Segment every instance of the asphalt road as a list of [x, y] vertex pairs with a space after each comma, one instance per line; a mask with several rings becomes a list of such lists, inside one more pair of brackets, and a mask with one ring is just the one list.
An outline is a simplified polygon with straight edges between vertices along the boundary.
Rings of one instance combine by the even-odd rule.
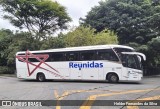
[[[139, 83], [123, 82], [115, 84], [111, 84], [107, 82], [84, 81], [54, 81], [40, 82], [34, 81], [18, 80], [18, 79], [14, 77], [10, 77], [0, 76], [0, 100], [60, 100], [58, 101], [64, 100], [74, 100], [72, 101], [67, 101], [67, 103], [76, 101], [79, 102], [77, 103], [82, 102], [82, 105], [78, 106], [63, 106], [58, 102], [56, 106], [50, 106], [48, 107], [44, 106], [40, 107], [40, 106], [35, 107], [27, 106], [23, 107], [19, 106], [15, 106], [11, 107], [1, 106], [0, 108], [9, 109], [63, 109], [152, 109], [160, 109], [160, 106], [156, 106], [156, 102], [150, 103], [155, 106], [151, 106], [124, 106], [123, 104], [120, 106], [105, 106], [104, 102], [107, 102], [107, 100], [146, 100], [149, 104], [148, 100], [152, 101], [153, 100], [160, 100], [160, 76], [142, 78], [144, 79]], [[97, 102], [99, 100], [104, 100], [102, 104], [99, 104], [102, 106], [94, 106]], [[78, 101], [79, 100], [84, 100], [82, 101]], [[143, 102], [144, 104], [144, 101], [140, 101]]]

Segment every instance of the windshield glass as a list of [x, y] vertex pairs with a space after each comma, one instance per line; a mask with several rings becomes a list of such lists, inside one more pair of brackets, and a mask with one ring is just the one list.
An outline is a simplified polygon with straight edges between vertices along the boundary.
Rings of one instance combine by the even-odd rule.
[[140, 60], [137, 55], [126, 54], [122, 54], [121, 56], [121, 60], [124, 67], [126, 67], [136, 69], [142, 69], [142, 66]]

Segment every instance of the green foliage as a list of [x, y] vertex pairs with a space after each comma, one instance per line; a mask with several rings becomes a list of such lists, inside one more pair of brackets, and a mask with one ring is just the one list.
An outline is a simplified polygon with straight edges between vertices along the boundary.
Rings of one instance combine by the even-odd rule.
[[129, 42], [131, 43], [125, 45], [135, 48], [133, 49], [135, 49], [139, 47], [140, 45], [134, 42]]
[[0, 41], [2, 41], [5, 37], [9, 37], [13, 34], [12, 31], [11, 31], [8, 29], [1, 29], [0, 32]]
[[72, 47], [76, 46], [80, 46], [93, 45], [93, 41], [92, 40], [94, 39], [91, 39], [95, 36], [94, 35], [95, 30], [90, 28], [86, 28], [81, 26], [82, 27], [78, 27], [74, 29], [75, 30], [68, 32], [70, 33], [67, 33], [64, 39], [67, 47], [71, 47], [72, 45]]
[[64, 48], [65, 47], [65, 43], [63, 39], [63, 36], [58, 36], [60, 37], [51, 37], [44, 41], [43, 42], [43, 43], [40, 49], [43, 50], [49, 49], [60, 48]]
[[144, 53], [146, 55], [147, 59], [145, 63], [145, 66], [152, 67], [159, 67], [160, 63], [160, 47], [159, 49], [160, 43], [160, 38], [153, 38], [153, 39], [146, 44], [147, 45], [142, 45], [135, 43], [129, 43], [128, 46], [130, 46], [136, 49], [136, 51], [138, 51]]
[[9, 74], [14, 73], [14, 68], [12, 67], [13, 68], [5, 66], [0, 66], [0, 74], [3, 74], [8, 73], [6, 74], [11, 73]]
[[76, 46], [82, 46], [95, 45], [110, 44], [114, 44], [118, 43], [117, 40], [117, 38], [115, 34], [109, 30], [105, 30], [101, 32], [97, 33], [94, 32], [96, 32], [95, 29], [93, 29], [89, 27], [80, 26], [71, 31], [67, 34], [65, 35], [64, 39], [67, 47]]
[[12, 41], [12, 38], [13, 34], [10, 30], [6, 30], [2, 29], [1, 31], [0, 29], [0, 66], [6, 65], [7, 63], [7, 52], [8, 54], [7, 50], [10, 45]]
[[148, 44], [149, 50], [148, 55], [150, 56], [148, 56], [150, 63], [149, 62], [150, 66], [160, 66], [160, 38], [153, 38]]
[[39, 40], [35, 40], [31, 35], [30, 33], [24, 32], [18, 32], [14, 34], [9, 30], [5, 30], [4, 29], [0, 30], [0, 66], [13, 66], [11, 67], [15, 66], [15, 56], [16, 52], [20, 51], [33, 50], [37, 50], [35, 49], [39, 50], [41, 46], [41, 42]]
[[71, 18], [67, 15], [65, 7], [62, 6], [56, 2], [54, 2], [50, 0], [1, 0], [0, 4], [5, 12], [10, 13], [4, 15], [4, 18], [9, 20], [14, 26], [21, 28], [25, 28], [38, 40], [43, 39], [41, 38], [46, 39], [46, 36], [48, 36], [53, 33], [55, 33], [56, 30], [62, 29], [66, 29], [67, 27], [67, 22], [71, 21]]
[[0, 66], [4, 66], [1, 70], [1, 72], [9, 72], [7, 68], [8, 67], [15, 67], [15, 56], [18, 51], [35, 50], [43, 49], [47, 49], [60, 48], [65, 47], [65, 43], [63, 38], [63, 34], [59, 34], [59, 36], [57, 37], [51, 37], [45, 40], [40, 41], [33, 38], [31, 34], [27, 32], [21, 32], [13, 33], [9, 30], [5, 30], [4, 29], [0, 30], [0, 62]]
[[[121, 45], [122, 44], [127, 44], [131, 42], [135, 42], [139, 44], [148, 44], [146, 43], [157, 36], [157, 31], [152, 31], [159, 28], [152, 28], [151, 25], [154, 20], [152, 20], [149, 18], [154, 16], [160, 18], [157, 14], [155, 16], [156, 10], [158, 14], [159, 12], [157, 8], [159, 7], [152, 6], [151, 2], [144, 0], [107, 0], [105, 1], [101, 1], [99, 4], [99, 6], [96, 6], [91, 10], [83, 21], [82, 23], [85, 25], [89, 25], [94, 28], [98, 31], [102, 31], [106, 28], [108, 28], [116, 33], [117, 33], [118, 39]], [[153, 25], [157, 24], [155, 25], [159, 26], [160, 24], [158, 23]], [[157, 20], [154, 21], [157, 22]]]
[[107, 29], [106, 29], [102, 31], [97, 33], [93, 38], [93, 44], [95, 45], [99, 45], [112, 44], [118, 44], [117, 35], [116, 36], [114, 32]]
[[35, 39], [32, 37], [31, 38], [31, 34], [26, 32], [21, 32], [19, 33], [15, 33], [12, 39], [12, 41], [8, 48], [6, 49], [7, 55], [7, 59], [6, 57], [7, 61], [7, 65], [9, 66], [13, 66], [15, 63], [15, 56], [16, 52], [20, 51], [33, 50], [39, 50], [41, 46], [41, 42], [40, 41]]
[[104, 0], [106, 1], [101, 1], [98, 6], [93, 7], [86, 17], [86, 19], [80, 19], [81, 21], [81, 25], [89, 25], [93, 28], [95, 28], [98, 32], [102, 31], [106, 28], [107, 28], [117, 33], [118, 40], [120, 44], [123, 44], [128, 45], [135, 48], [137, 50], [135, 51], [143, 52], [147, 57], [146, 66], [151, 67], [156, 67], [160, 65], [160, 52], [159, 47], [160, 47], [159, 43], [160, 29], [160, 0]]

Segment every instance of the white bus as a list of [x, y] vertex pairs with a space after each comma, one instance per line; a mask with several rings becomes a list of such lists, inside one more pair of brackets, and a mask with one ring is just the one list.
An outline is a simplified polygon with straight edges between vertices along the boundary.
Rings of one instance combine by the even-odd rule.
[[141, 59], [145, 60], [146, 58], [144, 54], [136, 52], [133, 48], [127, 46], [119, 45], [97, 45], [95, 46], [90, 46], [74, 47], [66, 48], [54, 49], [46, 50], [34, 51], [18, 52], [16, 55], [16, 62], [17, 76], [18, 78], [29, 79], [36, 79], [40, 81], [44, 81], [50, 79], [56, 79], [77, 80], [106, 80], [110, 82], [114, 82], [114, 83], [122, 80], [133, 81], [140, 81], [143, 75], [143, 72], [141, 63]]

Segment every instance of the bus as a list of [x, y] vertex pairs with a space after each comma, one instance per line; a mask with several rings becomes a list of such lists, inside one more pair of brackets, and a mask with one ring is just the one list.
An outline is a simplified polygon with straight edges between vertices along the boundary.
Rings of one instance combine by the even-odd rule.
[[51, 79], [54, 80], [58, 79], [69, 80], [103, 80], [108, 81], [112, 83], [115, 83], [119, 81], [139, 81], [142, 79], [143, 75], [143, 71], [141, 63], [142, 60], [146, 61], [146, 58], [144, 54], [135, 51], [132, 47], [121, 45], [97, 45], [93, 46], [89, 46], [73, 47], [66, 48], [52, 49], [46, 50], [32, 51], [26, 50], [28, 51], [17, 52], [16, 55], [16, 64], [17, 78], [26, 79], [35, 79], [42, 82], [43, 81]]

